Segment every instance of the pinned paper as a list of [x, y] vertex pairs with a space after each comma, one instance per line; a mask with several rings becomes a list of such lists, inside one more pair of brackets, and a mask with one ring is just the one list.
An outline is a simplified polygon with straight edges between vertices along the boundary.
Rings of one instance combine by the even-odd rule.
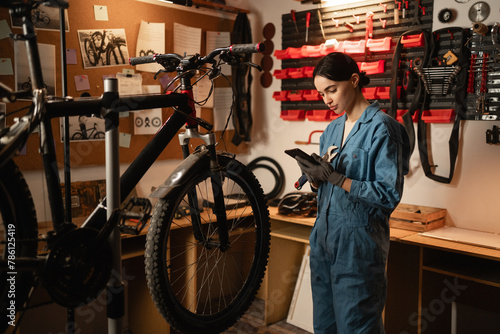
[[74, 76], [76, 91], [78, 91], [89, 90], [90, 88], [89, 80], [87, 75], [77, 75], [79, 76]]
[[107, 6], [98, 5], [94, 5], [94, 9], [95, 19], [97, 21], [108, 21], [108, 17]]
[[[227, 116], [228, 118], [232, 105], [233, 99], [233, 95], [232, 88], [228, 87], [226, 88], [215, 88], [214, 93], [214, 127], [216, 131], [223, 130], [226, 124]], [[228, 122], [228, 129], [235, 129], [232, 121]]]
[[155, 108], [157, 109], [143, 110], [138, 113], [134, 113], [134, 135], [140, 135], [155, 134], [160, 128], [162, 124], [162, 108]]
[[66, 64], [77, 64], [76, 49], [66, 49]]
[[[160, 53], [160, 54], [165, 52], [165, 23], [154, 23], [143, 21], [141, 22], [136, 48], [136, 56], [145, 56]], [[140, 64], [136, 66], [137, 70], [155, 73], [164, 68], [160, 64], [154, 63], [147, 64]]]
[[[226, 47], [231, 45], [230, 36], [230, 32], [208, 31], [206, 33], [206, 54], [217, 48]], [[231, 75], [231, 66], [224, 64], [221, 68], [223, 74], [227, 75]]]
[[10, 28], [6, 20], [0, 20], [0, 39], [7, 38], [12, 33]]
[[12, 61], [10, 58], [0, 58], [0, 75], [12, 75], [14, 74], [13, 70]]
[[130, 148], [131, 138], [131, 134], [123, 133], [119, 133], [119, 146], [122, 147], [126, 148]]
[[135, 74], [135, 71], [132, 69], [124, 69], [123, 68], [122, 73], [127, 75], [131, 75]]
[[185, 54], [189, 55], [198, 54], [200, 53], [201, 45], [202, 29], [193, 27], [186, 26], [178, 23], [174, 23], [174, 52], [181, 55]]

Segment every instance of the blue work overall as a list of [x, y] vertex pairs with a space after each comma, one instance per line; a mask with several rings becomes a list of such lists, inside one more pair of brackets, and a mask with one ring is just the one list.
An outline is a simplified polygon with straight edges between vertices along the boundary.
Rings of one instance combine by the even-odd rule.
[[313, 301], [314, 329], [316, 334], [329, 333], [349, 334], [360, 333], [385, 333], [381, 316], [385, 304], [387, 283], [385, 268], [390, 239], [388, 218], [401, 199], [403, 188], [404, 175], [408, 174], [410, 149], [407, 133], [401, 124], [380, 110], [379, 105], [375, 102], [367, 108], [352, 129], [342, 147], [345, 114], [329, 124], [320, 139], [320, 151], [321, 157], [330, 146], [334, 145], [340, 148], [332, 163], [335, 170], [352, 180], [350, 193], [328, 182], [321, 184], [318, 190], [318, 212], [316, 221], [310, 236], [310, 260]]

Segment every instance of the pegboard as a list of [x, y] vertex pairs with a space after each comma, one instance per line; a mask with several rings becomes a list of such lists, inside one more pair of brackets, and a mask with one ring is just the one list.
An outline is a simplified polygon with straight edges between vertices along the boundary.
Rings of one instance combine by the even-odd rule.
[[[438, 37], [433, 31], [433, 0], [410, 0], [401, 2], [389, 1], [366, 1], [351, 5], [343, 5], [295, 13], [295, 23], [291, 14], [282, 14], [282, 50], [275, 50], [275, 56], [282, 61], [282, 68], [275, 71], [274, 76], [281, 79], [281, 92], [274, 92], [273, 98], [281, 102], [281, 119], [288, 120], [329, 121], [338, 116], [329, 111], [315, 91], [312, 76], [312, 69], [321, 57], [332, 51], [347, 52], [361, 67], [366, 66], [370, 84], [363, 89], [363, 93], [369, 101], [378, 100], [382, 109], [386, 111], [391, 109], [389, 91], [394, 72], [398, 87], [397, 116], [406, 113], [415, 97], [415, 89], [420, 79], [430, 85], [422, 117], [429, 123], [440, 123], [453, 122], [455, 115], [457, 85], [467, 85], [469, 52], [462, 52], [462, 45], [467, 44], [472, 50], [476, 44], [477, 33], [464, 28], [452, 27], [440, 31]], [[396, 44], [409, 30], [422, 30], [427, 36], [427, 43], [409, 43], [403, 46], [398, 64], [392, 64]], [[460, 112], [463, 119], [484, 119], [470, 114], [471, 109], [475, 111], [477, 98], [467, 96], [467, 113]], [[427, 44], [427, 55], [431, 53], [432, 41], [435, 41], [435, 48], [430, 60], [421, 66], [429, 68], [419, 72], [415, 70], [415, 62], [424, 59]], [[368, 38], [366, 27], [368, 11], [373, 13], [373, 35]], [[488, 74], [491, 79], [488, 87], [494, 92], [499, 78], [493, 72]], [[382, 45], [384, 41], [390, 40], [390, 47], [378, 48], [369, 47], [370, 39], [373, 45]], [[490, 114], [495, 110], [498, 100], [491, 99], [490, 109], [484, 112]], [[460, 58], [458, 62], [448, 63], [450, 52]], [[310, 14], [310, 24], [306, 40], [306, 18]], [[334, 48], [337, 42], [346, 44], [350, 48]], [[430, 73], [442, 75], [437, 80], [434, 76], [431, 84]], [[359, 42], [359, 49], [351, 48]], [[405, 36], [412, 38], [418, 35]]]

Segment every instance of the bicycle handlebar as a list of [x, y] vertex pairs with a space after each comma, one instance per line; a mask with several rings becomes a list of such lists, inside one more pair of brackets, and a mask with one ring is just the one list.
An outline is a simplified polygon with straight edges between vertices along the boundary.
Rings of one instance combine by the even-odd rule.
[[[258, 43], [256, 44], [234, 44], [230, 46], [216, 49], [212, 51], [205, 57], [201, 57], [197, 56], [195, 57], [191, 56], [193, 60], [200, 67], [205, 64], [212, 61], [216, 56], [222, 53], [239, 54], [249, 54], [253, 53], [262, 52], [266, 49], [264, 43]], [[180, 54], [171, 53], [169, 54], [159, 54], [151, 55], [140, 57], [131, 57], [129, 60], [130, 65], [134, 65], [158, 62], [159, 63], [171, 60], [180, 62], [183, 58]]]

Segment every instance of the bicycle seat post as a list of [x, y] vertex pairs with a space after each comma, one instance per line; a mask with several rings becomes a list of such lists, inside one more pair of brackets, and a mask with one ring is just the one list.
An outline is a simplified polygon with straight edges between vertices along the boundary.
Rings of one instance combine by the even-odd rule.
[[[121, 204], [120, 193], [119, 149], [119, 116], [117, 110], [106, 110], [105, 118], [106, 122], [105, 145], [106, 165], [106, 184], [107, 206], [107, 219], [109, 220], [114, 211], [119, 209]], [[121, 234], [119, 229], [116, 225], [110, 236], [110, 240], [113, 257], [113, 267], [112, 274], [107, 287], [108, 292], [106, 297], [111, 299], [107, 302], [108, 332], [112, 334], [122, 333], [122, 319], [124, 315], [124, 287], [122, 282], [121, 261]], [[104, 85], [104, 94], [111, 98], [118, 97], [118, 80], [115, 78], [106, 78]], [[105, 95], [102, 99], [106, 99]]]

